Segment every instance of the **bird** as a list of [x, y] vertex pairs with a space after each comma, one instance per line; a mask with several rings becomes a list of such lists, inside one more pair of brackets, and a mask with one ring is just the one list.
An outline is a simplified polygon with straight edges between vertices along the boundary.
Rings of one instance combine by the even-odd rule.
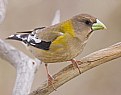
[[88, 39], [93, 32], [93, 31], [107, 29], [105, 25], [97, 18], [88, 14], [78, 14], [78, 15], [71, 17], [71, 18], [54, 25], [46, 27], [35, 28], [34, 30], [30, 31], [19, 32], [8, 37], [7, 39], [16, 40], [20, 41], [27, 45], [27, 47], [32, 54], [37, 58], [43, 62], [45, 63], [48, 79], [48, 83], [52, 83], [53, 78], [49, 73], [47, 66], [47, 64], [70, 61], [75, 65], [78, 70], [80, 74], [81, 72], [77, 63], [77, 60], [75, 60], [75, 56], [76, 57], [80, 54], [81, 54], [86, 44]]

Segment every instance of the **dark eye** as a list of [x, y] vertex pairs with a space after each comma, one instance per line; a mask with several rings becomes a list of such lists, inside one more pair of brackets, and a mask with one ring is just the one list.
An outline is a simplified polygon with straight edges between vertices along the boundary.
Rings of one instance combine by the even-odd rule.
[[86, 20], [85, 23], [87, 25], [91, 25], [92, 23], [90, 21]]

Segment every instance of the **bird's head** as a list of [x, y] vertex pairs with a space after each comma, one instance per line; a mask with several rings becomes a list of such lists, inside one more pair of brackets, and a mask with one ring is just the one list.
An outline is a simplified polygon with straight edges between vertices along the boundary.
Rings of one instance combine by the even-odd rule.
[[73, 27], [75, 31], [77, 36], [80, 36], [81, 39], [86, 38], [90, 37], [89, 36], [93, 31], [106, 29], [106, 26], [100, 21], [95, 17], [92, 16], [87, 14], [79, 14], [81, 15], [74, 16], [72, 19], [72, 23], [74, 27]]

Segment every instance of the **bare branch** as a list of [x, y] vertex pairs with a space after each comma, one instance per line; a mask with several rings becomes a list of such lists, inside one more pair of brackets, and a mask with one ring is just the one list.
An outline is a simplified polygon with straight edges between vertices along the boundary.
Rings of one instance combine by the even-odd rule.
[[[95, 67], [96, 66], [100, 65], [104, 63], [120, 57], [121, 57], [121, 42], [116, 44], [115, 44], [109, 47], [95, 52], [88, 55], [87, 56], [80, 59], [80, 62], [78, 62], [79, 66], [81, 72], [83, 73], [88, 70], [90, 70], [90, 69]], [[73, 69], [73, 65], [72, 64], [68, 66], [63, 69], [53, 76], [54, 78], [54, 84], [55, 88], [57, 88], [69, 81], [79, 75], [80, 75], [76, 67], [76, 69]], [[28, 95], [47, 95], [54, 91], [54, 90], [52, 86], [53, 85], [47, 85], [47, 81], [42, 84], [44, 85], [40, 87], [35, 91], [34, 91], [30, 94]]]
[[26, 55], [12, 46], [11, 45], [6, 43], [2, 40], [0, 40], [0, 57], [5, 60], [11, 63], [11, 65], [13, 65], [16, 69], [19, 63], [20, 64], [24, 62], [26, 58], [27, 59], [32, 59], [30, 58]]
[[13, 95], [26, 95], [30, 92], [31, 86], [33, 82], [34, 76], [36, 70], [39, 65], [39, 62], [33, 59], [32, 59], [26, 55], [22, 52], [16, 49], [12, 46], [8, 44], [1, 40], [0, 41], [0, 57], [5, 60], [11, 63], [11, 65], [12, 65], [16, 68], [17, 72], [17, 76], [15, 86], [13, 91]]
[[[36, 61], [35, 63], [35, 60], [32, 59], [20, 51], [16, 49], [12, 46], [6, 43], [0, 39], [0, 57], [5, 60], [7, 61], [16, 68], [17, 72], [17, 74], [15, 86], [13, 91], [13, 95], [28, 95], [26, 94], [30, 93], [31, 86], [33, 82], [34, 76], [36, 70], [39, 65]], [[7, 0], [0, 0], [0, 23], [2, 23], [5, 17], [6, 10]]]
[[4, 21], [6, 10], [7, 0], [0, 0], [0, 23], [2, 23], [3, 19]]
[[60, 10], [57, 10], [54, 17], [51, 25], [54, 25], [60, 22]]
[[33, 61], [34, 60], [28, 59], [28, 62], [26, 58], [22, 60], [24, 61], [20, 63], [22, 64], [19, 65], [19, 67], [17, 67], [17, 74], [15, 86], [13, 91], [13, 95], [28, 95], [30, 92], [31, 88], [34, 78], [34, 76], [38, 66], [37, 67], [38, 64]]

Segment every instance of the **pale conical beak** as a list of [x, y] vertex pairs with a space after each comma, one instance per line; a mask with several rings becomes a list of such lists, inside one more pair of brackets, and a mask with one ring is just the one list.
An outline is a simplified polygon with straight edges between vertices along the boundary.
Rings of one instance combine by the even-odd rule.
[[96, 24], [95, 22], [92, 26], [92, 30], [94, 30], [92, 31], [99, 30], [107, 29], [105, 25], [100, 21], [97, 19], [96, 20]]

